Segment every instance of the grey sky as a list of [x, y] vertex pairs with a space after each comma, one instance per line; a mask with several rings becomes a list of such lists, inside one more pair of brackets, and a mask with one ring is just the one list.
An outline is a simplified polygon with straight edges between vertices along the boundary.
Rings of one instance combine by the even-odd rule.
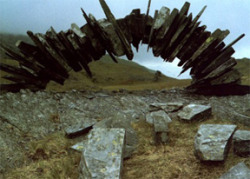
[[[70, 24], [74, 22], [80, 26], [84, 25], [86, 23], [80, 10], [81, 6], [87, 13], [92, 13], [97, 19], [104, 18], [105, 16], [99, 4], [99, 0], [0, 0], [0, 31], [4, 32], [25, 34], [27, 30], [45, 33], [50, 26], [53, 26], [57, 31], [70, 29]], [[224, 40], [228, 44], [244, 32], [247, 35], [233, 47], [236, 51], [234, 57], [239, 58], [246, 57], [250, 58], [250, 0], [188, 0], [192, 4], [188, 13], [192, 12], [194, 16], [206, 5], [208, 6], [201, 18], [202, 25], [207, 25], [207, 30], [214, 31], [217, 27], [223, 30], [228, 29], [230, 30], [230, 35]], [[140, 8], [142, 12], [146, 12], [148, 0], [106, 0], [106, 1], [114, 15], [118, 18], [126, 16], [135, 8]], [[171, 9], [176, 8], [180, 9], [186, 0], [152, 0], [150, 12], [150, 15], [153, 16], [155, 10], [159, 10], [163, 6], [169, 7]], [[161, 70], [162, 64], [152, 61], [153, 56], [151, 52], [147, 54], [144, 47], [140, 53], [135, 55], [135, 61], [139, 62], [147, 66], [156, 68]], [[176, 65], [172, 65], [163, 68], [170, 69], [176, 72]]]

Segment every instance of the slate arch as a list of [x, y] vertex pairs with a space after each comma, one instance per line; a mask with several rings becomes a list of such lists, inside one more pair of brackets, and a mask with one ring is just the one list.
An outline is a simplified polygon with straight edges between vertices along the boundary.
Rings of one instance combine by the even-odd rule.
[[[244, 36], [244, 33], [231, 43], [227, 45], [223, 42], [224, 38], [230, 33], [226, 29], [225, 31], [218, 29], [212, 33], [206, 30], [206, 25], [200, 26], [199, 18], [205, 10], [206, 6], [193, 18], [192, 13], [188, 14], [190, 3], [186, 2], [180, 10], [176, 9], [171, 10], [166, 7], [156, 10], [154, 17], [148, 16], [151, 0], [149, 0], [147, 14], [141, 14], [140, 9], [135, 9], [128, 15], [121, 19], [115, 19], [109, 8], [104, 0], [99, 0], [107, 18], [108, 19], [96, 20], [93, 15], [87, 15], [82, 8], [83, 15], [88, 23], [80, 28], [74, 23], [70, 29], [65, 32], [56, 33], [52, 26], [44, 35], [39, 33], [35, 34], [30, 31], [26, 32], [35, 44], [19, 41], [15, 44], [19, 48], [19, 52], [16, 52], [4, 45], [1, 46], [9, 57], [19, 62], [19, 67], [16, 67], [0, 63], [0, 70], [7, 72], [11, 74], [3, 77], [15, 83], [12, 84], [1, 84], [1, 90], [16, 92], [24, 88], [28, 88], [34, 91], [46, 88], [47, 83], [51, 80], [61, 84], [67, 79], [69, 70], [79, 71], [85, 69], [89, 76], [92, 75], [88, 65], [91, 61], [98, 60], [107, 52], [116, 63], [116, 56], [126, 55], [129, 60], [133, 60], [133, 53], [131, 44], [138, 50], [140, 43], [148, 44], [148, 48], [152, 48], [155, 56], [161, 56], [166, 62], [172, 62], [176, 56], [181, 60], [178, 65], [183, 67], [182, 73], [191, 67], [192, 84], [186, 89], [204, 93], [208, 91], [212, 93], [230, 87], [239, 88], [240, 80], [240, 74], [237, 70], [233, 68], [238, 62], [231, 56], [234, 52], [232, 46]], [[250, 89], [244, 87], [245, 91]]]

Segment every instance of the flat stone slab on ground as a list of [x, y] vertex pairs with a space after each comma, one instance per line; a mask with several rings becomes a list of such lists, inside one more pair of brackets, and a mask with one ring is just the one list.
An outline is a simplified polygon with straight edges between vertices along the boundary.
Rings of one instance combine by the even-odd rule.
[[234, 149], [234, 153], [240, 156], [245, 157], [249, 157], [250, 155], [250, 131], [244, 130], [237, 130], [233, 136]]
[[204, 161], [223, 161], [225, 158], [228, 152], [230, 144], [229, 143], [231, 137], [237, 126], [235, 125], [226, 125], [210, 124], [206, 124], [200, 126], [198, 131], [195, 137], [194, 147], [195, 149], [195, 155], [199, 160]]
[[80, 164], [80, 174], [79, 179], [105, 178], [121, 178], [121, 172], [123, 160], [123, 151], [125, 140], [125, 129], [113, 128], [114, 129], [96, 128], [89, 133], [88, 138], [88, 142], [85, 149], [82, 154], [82, 158]]
[[242, 162], [233, 167], [226, 173], [219, 178], [221, 179], [249, 179], [250, 177], [250, 169], [246, 166], [244, 162]]
[[210, 117], [212, 112], [212, 109], [210, 105], [204, 105], [194, 104], [190, 104], [186, 106], [178, 113], [178, 117], [181, 119], [188, 121], [198, 120], [202, 120], [206, 119]]

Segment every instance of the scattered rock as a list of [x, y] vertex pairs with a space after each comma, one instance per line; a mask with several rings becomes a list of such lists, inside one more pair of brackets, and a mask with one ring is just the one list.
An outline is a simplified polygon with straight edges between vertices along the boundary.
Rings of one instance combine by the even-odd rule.
[[230, 144], [229, 142], [231, 137], [237, 126], [235, 125], [220, 125], [210, 124], [206, 124], [200, 126], [198, 131], [195, 137], [194, 147], [195, 149], [195, 155], [199, 160], [204, 161], [224, 161], [225, 158], [229, 150]]
[[183, 103], [181, 102], [170, 102], [168, 103], [153, 103], [149, 105], [149, 108], [150, 112], [161, 110], [165, 110], [167, 112], [173, 112], [177, 111], [183, 107]]
[[97, 120], [95, 119], [91, 120], [84, 120], [80, 123], [73, 126], [67, 127], [65, 130], [66, 135], [68, 138], [72, 138], [76, 137], [80, 135], [86, 134], [92, 127], [96, 122], [97, 124]]
[[207, 105], [190, 104], [186, 106], [178, 113], [178, 117], [181, 119], [189, 121], [198, 120], [202, 120], [206, 119], [210, 117], [212, 112], [212, 109], [210, 105], [206, 106]]
[[221, 179], [249, 179], [250, 173], [250, 169], [246, 166], [244, 162], [242, 162], [233, 167], [226, 173], [219, 178]]
[[245, 157], [249, 157], [250, 155], [250, 131], [244, 130], [237, 130], [233, 136], [234, 149], [234, 153], [240, 156]]
[[123, 151], [125, 140], [125, 129], [117, 129], [119, 128], [114, 129], [94, 128], [90, 133], [88, 137], [88, 142], [84, 151], [83, 150], [82, 158], [80, 164], [80, 174], [79, 179], [105, 178], [121, 178], [121, 172], [123, 160]]

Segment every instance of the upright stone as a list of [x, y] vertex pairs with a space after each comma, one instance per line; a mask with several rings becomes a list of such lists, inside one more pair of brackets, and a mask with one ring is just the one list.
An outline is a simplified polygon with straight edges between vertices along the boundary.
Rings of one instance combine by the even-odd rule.
[[117, 179], [121, 178], [121, 174], [123, 159], [123, 151], [125, 139], [125, 130], [117, 128], [109, 129], [97, 128], [92, 130], [88, 137], [88, 142], [86, 146], [85, 150], [83, 150], [82, 158], [80, 164], [80, 174], [79, 179], [107, 178], [117, 178]]
[[219, 178], [221, 179], [249, 179], [250, 173], [250, 169], [246, 166], [244, 162], [242, 162], [233, 167], [226, 173]]
[[233, 137], [234, 149], [234, 153], [240, 156], [245, 157], [250, 157], [250, 131], [244, 130], [237, 130], [234, 135]]
[[210, 105], [202, 105], [194, 104], [190, 104], [186, 106], [178, 113], [178, 117], [181, 119], [188, 121], [199, 120], [203, 120], [209, 118], [211, 116], [212, 110]]
[[210, 124], [206, 124], [200, 126], [198, 131], [195, 137], [194, 147], [195, 149], [195, 155], [199, 160], [204, 161], [224, 161], [225, 158], [229, 150], [229, 145], [230, 147], [229, 141], [237, 126], [235, 125], [222, 125]]
[[147, 115], [147, 122], [149, 123], [153, 123], [154, 127], [155, 137], [156, 143], [162, 142], [163, 143], [167, 143], [168, 138], [167, 137], [168, 128], [168, 124], [172, 122], [171, 118], [169, 117], [165, 111], [161, 110], [162, 111], [158, 111], [150, 113], [148, 117]]

